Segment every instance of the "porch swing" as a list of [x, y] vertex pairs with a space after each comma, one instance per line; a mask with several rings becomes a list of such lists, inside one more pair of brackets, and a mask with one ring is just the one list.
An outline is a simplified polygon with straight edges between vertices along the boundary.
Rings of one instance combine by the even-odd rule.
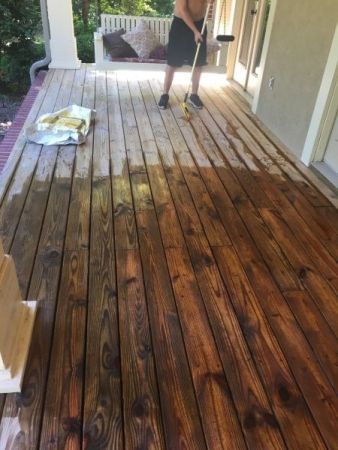
[[[122, 29], [126, 33], [130, 32], [134, 29], [142, 22], [144, 22], [160, 44], [164, 45], [168, 43], [172, 18], [120, 15], [100, 14], [100, 26], [94, 34], [95, 65], [98, 70], [143, 70], [147, 71], [160, 70], [164, 70], [166, 66], [166, 60], [151, 60], [139, 58], [111, 58], [109, 52], [105, 47], [104, 42], [104, 36], [117, 32]], [[229, 43], [234, 40], [234, 36], [223, 34], [217, 34], [216, 39], [221, 44], [216, 55], [212, 55], [214, 60], [206, 67], [206, 71], [213, 72], [224, 73], [226, 69], [227, 50]], [[225, 31], [226, 14], [226, 0], [222, 0], [222, 5], [218, 24], [217, 33], [219, 33], [222, 16], [224, 17], [224, 27], [223, 31]]]
[[[223, 15], [224, 24], [223, 22], [223, 32], [227, 31], [226, 30], [226, 0], [223, 0], [218, 24], [217, 33], [219, 33], [220, 23]], [[233, 42], [235, 38], [233, 35], [219, 34], [216, 35], [216, 40], [223, 43], [225, 42], [230, 43], [228, 42]], [[223, 10], [224, 8], [224, 12]]]

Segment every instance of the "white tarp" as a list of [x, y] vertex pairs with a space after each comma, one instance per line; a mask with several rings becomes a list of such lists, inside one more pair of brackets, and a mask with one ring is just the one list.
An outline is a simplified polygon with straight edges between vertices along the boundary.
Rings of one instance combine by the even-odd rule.
[[86, 136], [88, 133], [91, 122], [95, 115], [95, 111], [90, 109], [74, 105], [68, 107], [56, 112], [43, 115], [33, 124], [28, 127], [25, 131], [25, 134], [28, 140], [39, 144], [48, 145], [56, 145], [79, 144], [85, 142]]

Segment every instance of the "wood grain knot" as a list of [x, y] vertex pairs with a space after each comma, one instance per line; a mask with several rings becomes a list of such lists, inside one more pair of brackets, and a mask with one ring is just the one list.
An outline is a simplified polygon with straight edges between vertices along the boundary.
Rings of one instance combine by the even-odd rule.
[[203, 258], [203, 262], [206, 267], [209, 267], [213, 265], [214, 263], [213, 259], [208, 255], [204, 255]]
[[61, 256], [61, 252], [54, 248], [48, 248], [43, 255], [43, 262], [44, 264], [49, 266], [56, 265], [59, 261]]
[[208, 211], [208, 215], [211, 219], [215, 220], [219, 220], [219, 217], [217, 212], [213, 209], [209, 208]]
[[80, 435], [81, 431], [81, 424], [77, 417], [68, 417], [67, 418], [63, 418], [62, 422], [62, 426], [65, 432], [69, 433], [70, 434], [76, 434]]
[[304, 280], [306, 278], [308, 270], [305, 266], [303, 269], [302, 267], [299, 271], [298, 276], [301, 280]]
[[236, 207], [237, 204], [237, 206], [242, 204], [243, 202], [243, 198], [240, 196], [236, 196], [235, 198], [234, 196], [233, 203]]
[[144, 360], [145, 359], [152, 353], [152, 347], [148, 343], [144, 343], [140, 348], [139, 354], [140, 358]]
[[147, 414], [146, 402], [144, 398], [138, 398], [134, 403], [132, 407], [132, 413], [134, 417], [141, 418]]
[[104, 343], [102, 351], [102, 365], [105, 370], [109, 371], [112, 376], [115, 377], [119, 377], [120, 375], [120, 362], [119, 355], [113, 354], [111, 348], [108, 343]]
[[125, 285], [127, 286], [136, 282], [137, 280], [137, 278], [135, 277], [130, 277], [125, 280]]
[[288, 403], [291, 397], [291, 396], [288, 390], [285, 386], [281, 385], [278, 389], [278, 394], [280, 398], [283, 403]]
[[132, 210], [132, 209], [128, 204], [124, 203], [119, 203], [114, 210], [114, 216], [117, 217], [126, 213], [130, 213]]
[[277, 421], [273, 414], [269, 413], [264, 413], [264, 415], [263, 415], [265, 423], [269, 425], [272, 428], [279, 428], [278, 422]]
[[247, 412], [244, 418], [243, 424], [245, 429], [252, 429], [257, 426], [257, 421], [254, 412]]

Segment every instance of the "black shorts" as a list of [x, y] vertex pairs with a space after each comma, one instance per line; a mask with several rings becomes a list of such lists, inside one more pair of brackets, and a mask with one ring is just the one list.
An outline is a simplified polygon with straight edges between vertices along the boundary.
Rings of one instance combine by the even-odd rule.
[[[192, 66], [197, 47], [194, 38], [194, 33], [181, 18], [174, 16], [169, 34], [169, 39], [167, 55], [167, 65], [175, 67], [180, 67], [186, 64]], [[206, 43], [207, 31], [206, 28], [203, 34], [203, 41], [201, 44], [196, 64], [196, 66], [202, 66], [207, 64], [206, 55]], [[201, 32], [203, 24], [203, 19], [194, 23], [197, 29]]]

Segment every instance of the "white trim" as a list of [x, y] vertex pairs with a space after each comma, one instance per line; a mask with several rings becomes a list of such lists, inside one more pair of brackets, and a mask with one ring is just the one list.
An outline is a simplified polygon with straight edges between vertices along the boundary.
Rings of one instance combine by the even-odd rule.
[[327, 113], [323, 122], [323, 125], [313, 159], [313, 161], [322, 161], [324, 158], [331, 135], [336, 118], [337, 114], [338, 104], [338, 65], [337, 68], [335, 79], [333, 82], [333, 90], [332, 97], [330, 93], [331, 100], [329, 100], [329, 104]]
[[263, 46], [261, 60], [261, 67], [259, 72], [257, 81], [256, 88], [252, 104], [252, 109], [253, 113], [257, 113], [259, 99], [262, 85], [263, 76], [264, 74], [267, 57], [273, 26], [275, 15], [277, 4], [277, 0], [272, 0], [268, 19], [267, 24], [265, 36]]
[[330, 51], [324, 73], [310, 124], [300, 160], [306, 165], [309, 166], [316, 156], [317, 157], [316, 153], [323, 129], [323, 125], [329, 109], [331, 99], [333, 95], [333, 91], [335, 87], [335, 83], [338, 77], [338, 24], [337, 24]]
[[323, 177], [331, 183], [333, 187], [337, 189], [338, 187], [338, 175], [329, 165], [324, 162], [313, 162], [311, 166], [312, 167], [318, 171]]
[[240, 42], [240, 34], [242, 22], [243, 14], [243, 9], [245, 5], [245, 0], [233, 0], [230, 18], [230, 34], [235, 35], [235, 40], [229, 47], [227, 62], [227, 79], [233, 79], [234, 74], [237, 55], [238, 50]]
[[51, 62], [49, 66], [50, 68], [71, 69], [75, 69], [79, 68], [81, 63], [78, 58], [77, 51], [77, 44], [74, 33], [73, 15], [72, 4], [71, 0], [46, 0], [47, 2], [49, 26], [50, 30], [50, 40]]

